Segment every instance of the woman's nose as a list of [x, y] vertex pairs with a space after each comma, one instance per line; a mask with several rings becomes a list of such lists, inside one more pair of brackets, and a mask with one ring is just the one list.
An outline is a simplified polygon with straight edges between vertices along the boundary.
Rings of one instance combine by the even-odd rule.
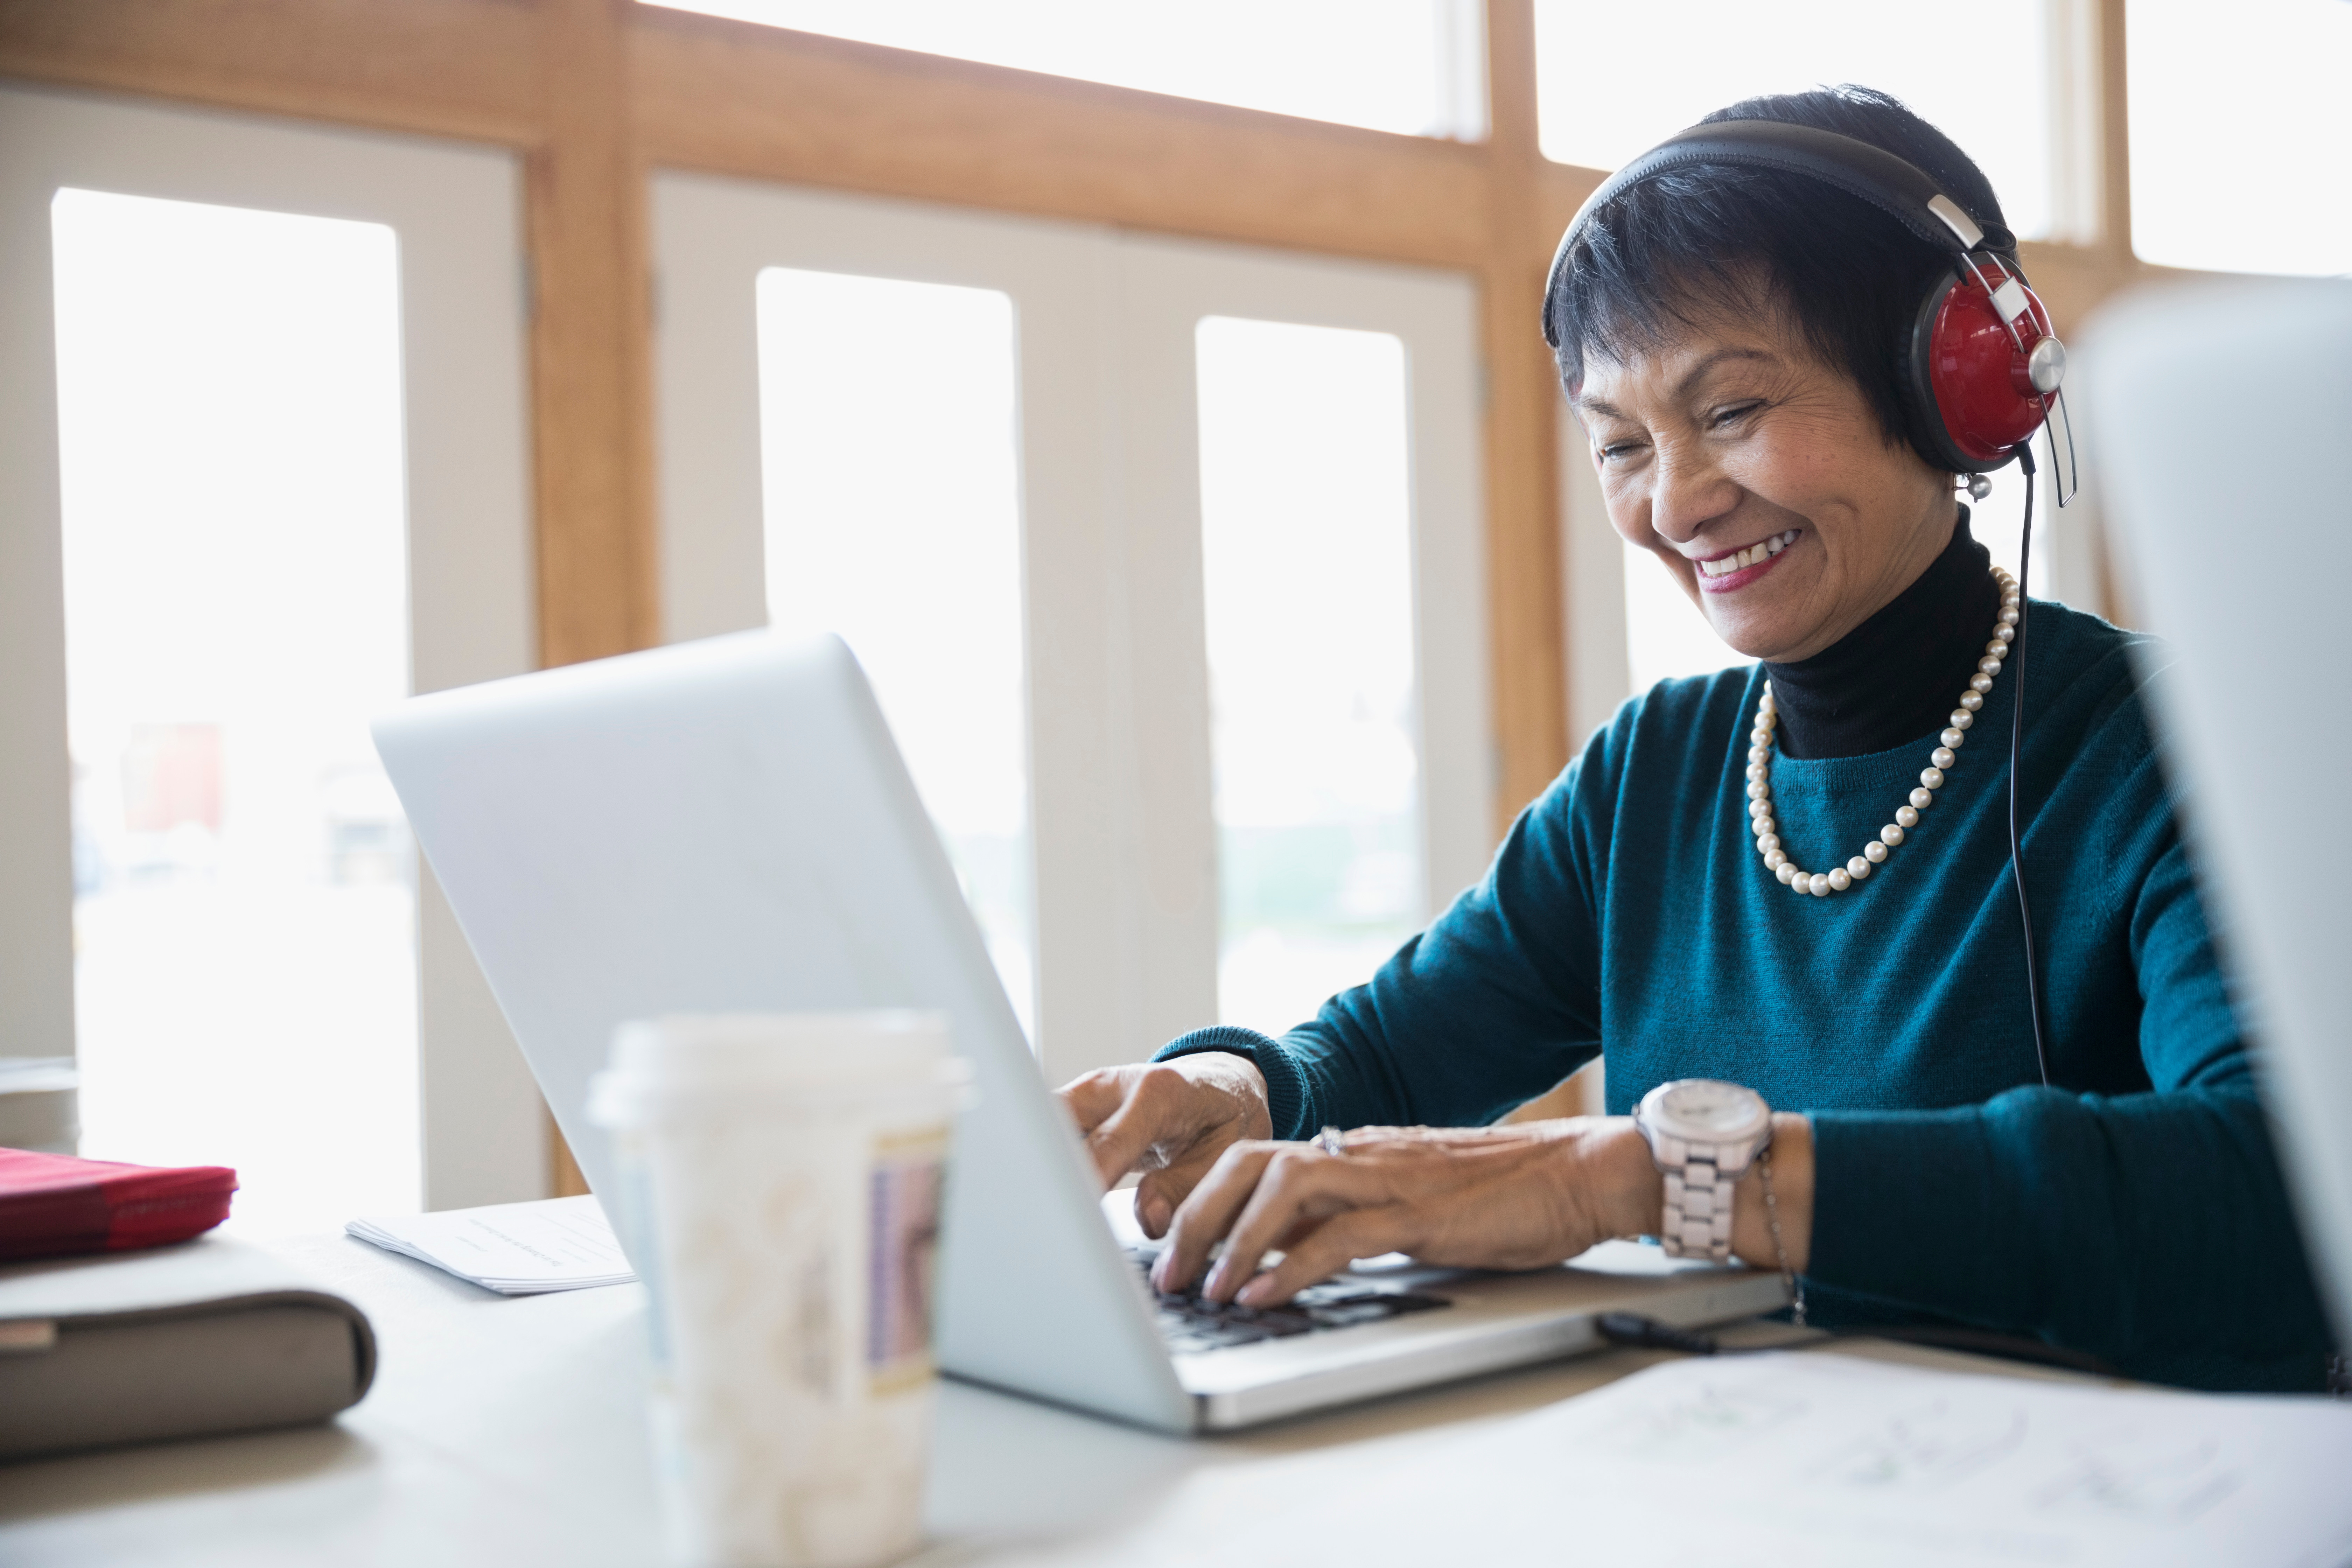
[[1681, 544], [1697, 537], [1707, 523], [1736, 508], [1740, 489], [1717, 466], [1702, 456], [1662, 447], [1652, 468], [1651, 518], [1653, 531], [1671, 543]]

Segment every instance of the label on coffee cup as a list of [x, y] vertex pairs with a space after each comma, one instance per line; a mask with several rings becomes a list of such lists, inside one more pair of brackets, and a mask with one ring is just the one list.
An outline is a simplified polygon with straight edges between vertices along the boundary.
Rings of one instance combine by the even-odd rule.
[[939, 1270], [939, 1201], [948, 1162], [948, 1128], [892, 1135], [875, 1145], [875, 1162], [868, 1184], [868, 1242], [866, 1246], [866, 1385], [877, 1394], [890, 1394], [931, 1378], [931, 1289]]
[[950, 1129], [943, 1127], [892, 1136], [877, 1144], [869, 1182], [869, 1221], [866, 1364], [869, 1391], [883, 1395], [924, 1383], [932, 1377], [931, 1328], [944, 1165]]

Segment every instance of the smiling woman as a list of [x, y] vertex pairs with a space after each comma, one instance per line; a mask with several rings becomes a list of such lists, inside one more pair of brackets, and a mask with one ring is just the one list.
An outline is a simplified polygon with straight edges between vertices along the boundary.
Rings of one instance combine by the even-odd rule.
[[[1698, 601], [1717, 632], [1738, 653], [1788, 662], [1803, 659], [1837, 641], [1922, 572], [1949, 540], [1955, 513], [1951, 475], [1936, 471], [1907, 445], [1892, 440], [1855, 381], [1821, 359], [1780, 310], [1727, 311], [1660, 341], [1588, 363], [1571, 400], [1588, 432], [1612, 521], [1629, 542], [1654, 553]], [[1747, 592], [1772, 576], [1772, 594]]]
[[[1742, 102], [1639, 159], [1601, 189], [1562, 242], [1542, 317], [1618, 533], [1662, 561], [1728, 644], [1759, 663], [1660, 685], [1626, 704], [1514, 827], [1486, 878], [1362, 985], [1279, 1038], [1226, 1026], [1181, 1037], [1152, 1065], [1093, 1074], [1065, 1089], [1106, 1183], [1139, 1166], [1138, 1217], [1170, 1238], [1156, 1282], [1189, 1286], [1223, 1239], [1206, 1294], [1265, 1306], [1355, 1258], [1398, 1248], [1432, 1263], [1517, 1268], [1564, 1259], [1611, 1236], [1652, 1234], [1674, 1253], [1738, 1258], [1791, 1276], [1797, 1310], [1831, 1323], [1946, 1322], [2086, 1351], [2138, 1376], [2213, 1387], [2316, 1387], [2327, 1338], [2142, 706], [2158, 649], [2096, 619], [2046, 602], [2032, 608], [1972, 537], [1960, 484], [2020, 458], [2048, 411], [2060, 352], [1984, 175], [1949, 140], [1884, 94], [1849, 88]], [[1611, 1116], [1487, 1126], [1597, 1055], [1606, 1057]], [[2045, 1057], [2008, 826], [2022, 797], [2052, 1031]], [[1967, 748], [1980, 722], [2017, 751]], [[2027, 673], [2037, 699], [2015, 732]]]

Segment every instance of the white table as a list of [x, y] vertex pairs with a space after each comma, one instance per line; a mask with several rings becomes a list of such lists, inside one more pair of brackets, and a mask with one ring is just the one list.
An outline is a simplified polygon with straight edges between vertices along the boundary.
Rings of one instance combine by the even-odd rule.
[[[321, 1563], [652, 1565], [661, 1561], [642, 1404], [644, 1294], [636, 1285], [507, 1300], [344, 1237], [277, 1242], [272, 1249], [359, 1304], [373, 1319], [382, 1349], [379, 1378], [365, 1401], [324, 1426], [0, 1467], [0, 1562], [10, 1568]], [[950, 1382], [944, 1384], [927, 1519], [937, 1542], [919, 1562], [982, 1564], [1140, 1561], [1229, 1564], [1246, 1560], [1247, 1521], [1272, 1507], [1295, 1507], [1365, 1459], [1444, 1442], [1465, 1429], [1586, 1391], [1661, 1358], [1616, 1351], [1376, 1404], [1246, 1435], [1188, 1440], [1163, 1436]], [[2027, 1369], [1899, 1347], [1843, 1342], [1833, 1352], [1986, 1371]]]

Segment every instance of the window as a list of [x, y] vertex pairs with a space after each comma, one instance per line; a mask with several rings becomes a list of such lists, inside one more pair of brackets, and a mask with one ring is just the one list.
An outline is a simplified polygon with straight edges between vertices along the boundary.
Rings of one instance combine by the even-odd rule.
[[1388, 132], [1477, 141], [1486, 135], [1483, 6], [1480, 0], [1200, 0], [1182, 7], [1144, 5], [1140, 0], [1031, 0], [987, 5], [936, 0], [669, 0], [678, 8], [908, 49]]
[[406, 827], [367, 737], [366, 720], [410, 689], [398, 262], [393, 229], [374, 224], [67, 189], [52, 205], [75, 876], [76, 994], [84, 1154], [148, 1163], [229, 1163], [243, 1179], [233, 1224], [252, 1232], [333, 1228], [356, 1214], [420, 1207], [416, 906]]
[[1412, 547], [1404, 348], [1393, 334], [1211, 316], [1197, 327], [1202, 542], [1220, 891], [1220, 1012], [1222, 1020], [1278, 1032], [1312, 1016], [1325, 997], [1364, 980], [1423, 918], [1414, 694]]
[[[1281, 1027], [1307, 1018], [1329, 990], [1362, 981], [1412, 924], [1481, 875], [1496, 843], [1476, 362], [1478, 294], [1466, 277], [671, 171], [654, 177], [651, 226], [663, 299], [656, 341], [665, 635], [681, 640], [776, 623], [839, 626], [861, 654], [1019, 1003], [1031, 994], [1006, 942], [1034, 965], [1033, 1043], [1051, 1080], [1142, 1058], [1176, 1034], [1235, 1016]], [[1254, 937], [1255, 971], [1220, 963]]]
[[787, 629], [839, 631], [865, 667], [917, 785], [941, 835], [1024, 1030], [1034, 1013], [1013, 306], [1000, 290], [769, 267], [757, 283], [767, 595], [771, 622]]
[[2072, 62], [2066, 50], [2053, 51], [2049, 0], [1989, 0], [1970, 7], [1963, 23], [1946, 10], [1860, 0], [1813, 0], [1767, 7], [1729, 0], [1688, 0], [1671, 8], [1631, 8], [1587, 0], [1536, 0], [1540, 140], [1549, 159], [1594, 169], [1613, 169], [1704, 115], [1746, 98], [1851, 81], [1889, 91], [1946, 132], [1985, 169], [2016, 232], [2038, 237], [2074, 228], [2077, 216], [2055, 210], [2053, 185], [2067, 187], [2053, 122], [2052, 59]]
[[2352, 272], [2352, 205], [2345, 202], [2342, 159], [2345, 83], [2352, 78], [2352, 7], [2338, 0], [2245, 0], [2221, 12], [2189, 5], [2130, 0], [2126, 21], [2133, 248], [2141, 258], [2166, 266], [2226, 271], [2320, 275]]
[[18, 414], [0, 427], [0, 1038], [17, 1054], [79, 1058], [87, 1152], [131, 1161], [228, 1163], [244, 1180], [232, 1224], [249, 1232], [332, 1227], [361, 1213], [516, 1201], [546, 1192], [545, 1106], [437, 886], [420, 868], [375, 762], [365, 722], [397, 697], [520, 673], [534, 663], [519, 161], [504, 151], [15, 87], [0, 89], [0, 232], [32, 241], [0, 247], [0, 403]]

